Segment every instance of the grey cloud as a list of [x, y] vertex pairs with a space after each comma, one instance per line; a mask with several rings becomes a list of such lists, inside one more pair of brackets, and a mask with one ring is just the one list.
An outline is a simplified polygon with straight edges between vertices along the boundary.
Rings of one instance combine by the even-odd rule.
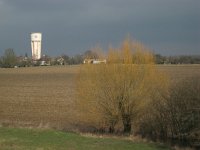
[[[29, 32], [39, 31], [43, 33], [44, 41], [43, 47], [45, 52], [55, 55], [59, 55], [61, 53], [79, 53], [98, 43], [102, 44], [104, 47], [111, 42], [114, 46], [118, 43], [128, 34], [150, 46], [150, 47], [158, 52], [165, 53], [179, 53], [188, 51], [199, 54], [200, 44], [200, 0], [168, 0], [166, 1], [158, 0], [80, 0], [0, 0], [0, 50], [11, 46], [17, 50], [21, 55], [25, 51], [29, 51], [30, 47], [29, 42]], [[173, 51], [165, 50], [167, 49], [174, 49]]]

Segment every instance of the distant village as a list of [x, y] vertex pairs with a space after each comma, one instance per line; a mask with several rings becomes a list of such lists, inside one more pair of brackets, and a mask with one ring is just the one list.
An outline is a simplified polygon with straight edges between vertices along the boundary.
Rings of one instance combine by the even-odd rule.
[[[83, 54], [79, 54], [72, 56], [68, 56], [67, 54], [59, 55], [61, 56], [52, 57], [48, 55], [42, 54], [42, 33], [36, 32], [38, 33], [31, 33], [31, 55], [33, 56], [28, 56], [28, 53], [23, 56], [17, 56], [14, 51], [14, 49], [10, 49], [10, 48], [5, 50], [3, 56], [0, 56], [0, 68], [11, 68], [37, 66], [44, 66], [63, 65], [67, 65], [88, 64], [106, 64], [107, 62], [106, 58], [103, 58], [99, 56], [97, 52], [90, 50], [86, 50]], [[163, 56], [159, 54], [154, 54], [155, 62], [157, 64], [200, 64], [200, 55], [194, 55], [168, 56]]]
[[[53, 57], [52, 57], [48, 55], [42, 55], [40, 59], [36, 60], [32, 59], [32, 57], [31, 57], [26, 54], [23, 56], [16, 56], [14, 50], [12, 49], [6, 49], [3, 56], [0, 56], [0, 68], [28, 67], [35, 66], [45, 66], [64, 65], [69, 65], [88, 64], [101, 64], [101, 63], [105, 64], [107, 63], [106, 59], [100, 59], [100, 58], [97, 53], [90, 50], [85, 51], [83, 54], [78, 54], [73, 56], [69, 56], [65, 54], [59, 56]], [[154, 54], [156, 64], [200, 64], [200, 56], [164, 56], [157, 54], [155, 56]]]
[[102, 63], [106, 64], [106, 59], [100, 59], [100, 58], [97, 53], [90, 50], [85, 51], [83, 54], [78, 54], [73, 56], [69, 56], [65, 54], [58, 56], [54, 56], [54, 57], [47, 55], [42, 55], [40, 59], [33, 59], [33, 57], [32, 56], [28, 56], [28, 54], [23, 55], [19, 56], [16, 55], [13, 49], [6, 49], [3, 56], [0, 56], [0, 68], [12, 68], [25, 67], [38, 66], [42, 66], [69, 65], [88, 64], [98, 64]]

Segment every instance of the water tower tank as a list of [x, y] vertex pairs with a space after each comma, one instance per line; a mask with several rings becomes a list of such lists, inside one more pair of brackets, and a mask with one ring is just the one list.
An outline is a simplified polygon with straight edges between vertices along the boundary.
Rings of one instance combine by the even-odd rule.
[[31, 43], [32, 55], [32, 59], [35, 60], [39, 60], [41, 57], [41, 49], [42, 37], [42, 33], [31, 33]]

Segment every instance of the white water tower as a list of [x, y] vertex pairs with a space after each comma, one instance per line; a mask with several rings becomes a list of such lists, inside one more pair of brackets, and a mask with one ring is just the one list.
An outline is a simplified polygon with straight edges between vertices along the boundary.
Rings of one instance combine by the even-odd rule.
[[32, 55], [32, 59], [35, 60], [39, 60], [41, 57], [41, 49], [42, 37], [42, 33], [31, 33], [31, 43]]

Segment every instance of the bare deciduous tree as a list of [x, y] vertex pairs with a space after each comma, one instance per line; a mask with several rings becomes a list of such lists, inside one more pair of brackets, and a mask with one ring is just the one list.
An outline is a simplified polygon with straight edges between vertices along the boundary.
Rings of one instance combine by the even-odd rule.
[[90, 65], [82, 65], [80, 73], [78, 79], [78, 91], [79, 97], [77, 105], [79, 109], [82, 109], [82, 113], [81, 117], [83, 120], [92, 121], [98, 124], [102, 121], [106, 122], [108, 124], [110, 132], [113, 132], [115, 125], [120, 121], [123, 125], [124, 132], [128, 133], [131, 132], [132, 124], [134, 121], [134, 119], [138, 114], [151, 100], [151, 95], [155, 95], [155, 88], [162, 86], [163, 76], [156, 69], [154, 65], [154, 59], [152, 54], [143, 45], [139, 43], [133, 42], [129, 39], [126, 39], [122, 44], [121, 48], [117, 49], [110, 48], [107, 59], [108, 64]]
[[4, 53], [4, 57], [3, 55], [1, 63], [2, 67], [9, 68], [10, 68], [14, 67], [17, 63], [17, 59], [15, 53], [13, 49], [6, 49]]

